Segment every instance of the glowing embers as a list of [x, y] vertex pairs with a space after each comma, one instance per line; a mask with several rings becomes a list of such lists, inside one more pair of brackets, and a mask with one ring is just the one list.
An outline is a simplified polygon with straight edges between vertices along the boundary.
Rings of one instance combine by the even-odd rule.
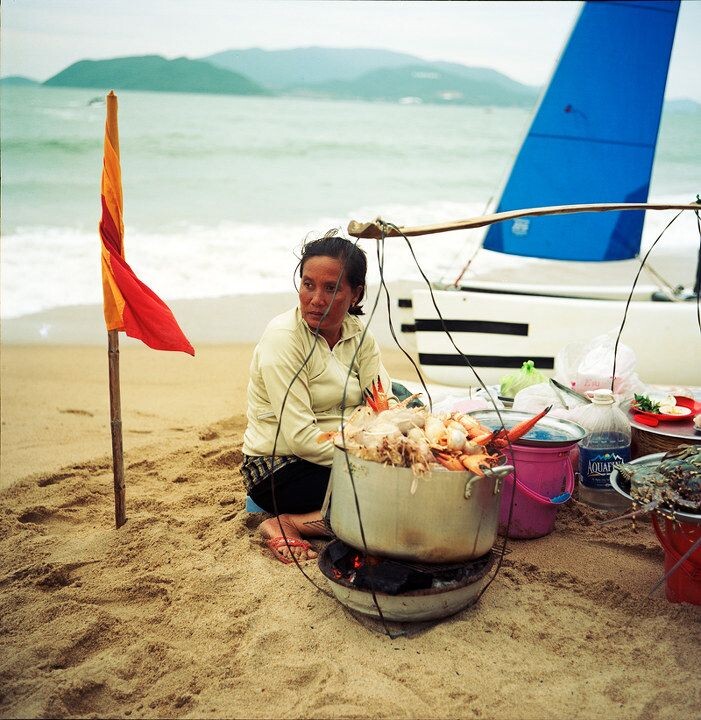
[[395, 560], [365, 554], [339, 540], [334, 540], [320, 553], [319, 566], [339, 601], [350, 608], [364, 614], [379, 617], [381, 612], [384, 619], [398, 621], [418, 621], [441, 618], [455, 613], [476, 601], [494, 561], [494, 553], [491, 551], [482, 557], [465, 563], [451, 564], [425, 564]]

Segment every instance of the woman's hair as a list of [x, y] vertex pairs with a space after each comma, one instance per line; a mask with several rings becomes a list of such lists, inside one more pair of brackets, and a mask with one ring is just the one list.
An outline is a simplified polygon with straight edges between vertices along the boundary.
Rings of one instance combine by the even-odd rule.
[[336, 235], [336, 231], [330, 230], [322, 238], [307, 243], [303, 246], [299, 266], [299, 274], [301, 279], [305, 261], [311, 257], [322, 256], [334, 258], [340, 260], [344, 269], [345, 277], [352, 289], [363, 287], [359, 300], [349, 308], [348, 313], [354, 315], [364, 315], [360, 304], [365, 294], [367, 263], [365, 252], [352, 242]]

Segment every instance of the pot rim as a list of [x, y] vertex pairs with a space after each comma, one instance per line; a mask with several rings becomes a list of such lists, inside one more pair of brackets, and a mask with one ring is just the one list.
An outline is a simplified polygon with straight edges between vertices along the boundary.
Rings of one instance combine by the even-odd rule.
[[[413, 471], [411, 467], [397, 466], [379, 462], [358, 456], [351, 451], [340, 445], [334, 443], [335, 448], [345, 455], [360, 463], [376, 465], [386, 469], [390, 469], [400, 471], [409, 471], [413, 479]], [[492, 467], [483, 469], [485, 477], [492, 479], [499, 479], [504, 477], [515, 468], [511, 465], [507, 465], [507, 459], [504, 453], [500, 452], [499, 462]], [[460, 471], [448, 469], [436, 462], [434, 467], [427, 472], [432, 473], [445, 473], [453, 477], [460, 479], [476, 478], [483, 477], [466, 469]]]

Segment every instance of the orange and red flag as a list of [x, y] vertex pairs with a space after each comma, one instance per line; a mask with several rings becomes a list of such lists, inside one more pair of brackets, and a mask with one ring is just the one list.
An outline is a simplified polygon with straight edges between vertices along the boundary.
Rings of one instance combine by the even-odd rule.
[[195, 355], [194, 349], [183, 333], [169, 308], [152, 290], [139, 280], [124, 259], [122, 210], [123, 206], [117, 116], [117, 96], [111, 91], [107, 97], [107, 117], [105, 129], [103, 170], [101, 188], [102, 214], [99, 229], [102, 242], [102, 273], [105, 321], [108, 331], [115, 330], [125, 331], [128, 336], [142, 340], [148, 346], [154, 349], [180, 351]]

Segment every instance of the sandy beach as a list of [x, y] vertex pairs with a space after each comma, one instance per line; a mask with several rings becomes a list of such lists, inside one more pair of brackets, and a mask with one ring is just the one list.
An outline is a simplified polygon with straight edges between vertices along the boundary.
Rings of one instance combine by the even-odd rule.
[[[509, 541], [501, 570], [478, 604], [419, 632], [389, 638], [378, 623], [353, 614], [332, 597], [315, 563], [306, 565], [307, 576], [274, 560], [255, 532], [262, 516], [245, 512], [245, 491], [238, 470], [245, 419], [245, 388], [252, 344], [198, 345], [195, 359], [124, 343], [121, 354], [122, 398], [128, 522], [115, 530], [110, 449], [106, 350], [98, 345], [4, 345], [2, 349], [2, 567], [0, 605], [2, 643], [0, 707], [1, 717], [462, 718], [671, 718], [700, 716], [701, 614], [697, 607], [668, 603], [662, 589], [647, 597], [663, 569], [663, 553], [648, 522], [599, 527], [597, 513], [573, 501], [560, 513], [554, 533], [539, 540]], [[410, 377], [408, 361], [396, 351], [386, 351], [385, 362], [394, 378]]]

